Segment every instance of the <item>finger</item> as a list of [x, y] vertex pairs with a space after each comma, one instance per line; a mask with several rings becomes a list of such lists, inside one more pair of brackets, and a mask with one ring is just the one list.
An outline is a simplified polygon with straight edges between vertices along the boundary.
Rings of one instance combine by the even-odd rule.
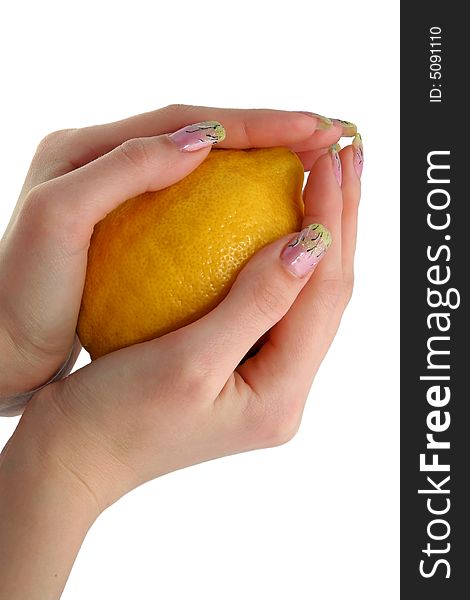
[[326, 255], [283, 319], [270, 330], [268, 341], [255, 356], [236, 369], [255, 392], [257, 396], [292, 401], [292, 410], [295, 404], [299, 413], [315, 373], [336, 331], [341, 304], [339, 297], [342, 289], [342, 261], [341, 246], [342, 193], [337, 178], [337, 156], [333, 150], [318, 159], [311, 173], [304, 193], [305, 203], [305, 222], [321, 222], [330, 230], [332, 239], [331, 247]]
[[354, 257], [356, 245], [358, 211], [361, 189], [361, 185], [360, 178], [362, 173], [363, 161], [363, 149], [361, 136], [357, 134], [353, 141], [353, 144], [343, 149], [340, 154], [343, 167], [343, 181], [342, 185], [343, 195], [342, 238], [343, 271], [344, 277], [352, 281], [354, 275], [353, 270]]
[[[173, 105], [158, 110], [145, 113], [111, 123], [87, 127], [76, 130], [73, 136], [69, 136], [66, 153], [69, 161], [80, 166], [108, 152], [126, 140], [133, 138], [160, 135], [178, 130], [186, 124], [209, 120], [216, 120], [223, 123], [227, 133], [226, 139], [220, 143], [220, 147], [237, 149], [279, 146], [315, 148], [329, 140], [340, 136], [342, 128], [338, 125], [330, 125], [331, 132], [321, 131], [318, 127], [324, 127], [317, 116], [296, 112], [265, 109], [225, 109], [209, 107], [180, 105]], [[314, 138], [315, 131], [321, 134], [318, 139]]]
[[318, 158], [323, 155], [328, 153], [329, 149], [328, 147], [318, 149], [299, 152], [297, 154], [302, 163], [304, 167], [304, 171], [311, 171]]
[[335, 278], [341, 275], [341, 218], [343, 201], [341, 185], [342, 179], [342, 168], [337, 145], [330, 147], [328, 152], [319, 157], [310, 173], [303, 193], [304, 201], [304, 225], [313, 222], [323, 223], [330, 232], [333, 240], [331, 249], [320, 267], [321, 271]]
[[225, 299], [212, 311], [204, 317], [174, 333], [172, 339], [173, 345], [180, 340], [183, 355], [188, 352], [188, 356], [198, 356], [202, 363], [213, 365], [214, 375], [221, 387], [248, 351], [258, 339], [286, 314], [313, 271], [328, 249], [330, 238], [329, 233], [320, 223], [304, 228], [302, 232], [284, 238], [266, 246], [253, 257], [241, 271]]

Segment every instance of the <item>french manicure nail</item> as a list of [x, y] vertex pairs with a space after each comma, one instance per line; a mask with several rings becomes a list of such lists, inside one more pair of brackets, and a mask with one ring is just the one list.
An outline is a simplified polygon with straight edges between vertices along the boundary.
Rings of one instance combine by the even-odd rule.
[[299, 111], [300, 113], [315, 117], [318, 120], [317, 125], [317, 130], [327, 130], [333, 127], [333, 123], [332, 120], [326, 117], [313, 112], [307, 111]]
[[186, 126], [175, 132], [167, 135], [176, 145], [180, 151], [189, 152], [195, 151], [200, 149], [220, 142], [225, 139], [226, 134], [223, 126], [218, 121], [205, 121]]
[[331, 119], [331, 120], [334, 125], [338, 125], [342, 127], [343, 131], [342, 135], [346, 137], [351, 137], [356, 135], [357, 131], [357, 127], [354, 123], [347, 121], [346, 121], [339, 119]]
[[340, 158], [338, 152], [340, 148], [339, 144], [335, 144], [330, 147], [330, 152], [332, 160], [334, 174], [340, 187], [342, 183], [342, 167]]
[[358, 132], [354, 138], [352, 143], [353, 151], [353, 165], [356, 172], [360, 179], [363, 171], [364, 157], [362, 138]]
[[331, 234], [322, 224], [311, 224], [305, 228], [290, 241], [283, 250], [281, 254], [281, 260], [288, 271], [297, 277], [302, 278], [312, 271], [321, 260], [331, 244]]

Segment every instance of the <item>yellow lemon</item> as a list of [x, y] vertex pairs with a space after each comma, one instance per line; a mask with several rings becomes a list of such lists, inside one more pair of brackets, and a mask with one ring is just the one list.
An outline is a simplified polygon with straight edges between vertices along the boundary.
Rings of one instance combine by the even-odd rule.
[[302, 192], [303, 166], [296, 154], [285, 148], [237, 150], [213, 149], [201, 165], [181, 181], [163, 190], [141, 194], [122, 203], [95, 226], [89, 249], [87, 272], [77, 330], [82, 344], [93, 359], [120, 348], [157, 337], [190, 323], [209, 312], [223, 299], [241, 268], [257, 250], [280, 237], [300, 229], [303, 212]]

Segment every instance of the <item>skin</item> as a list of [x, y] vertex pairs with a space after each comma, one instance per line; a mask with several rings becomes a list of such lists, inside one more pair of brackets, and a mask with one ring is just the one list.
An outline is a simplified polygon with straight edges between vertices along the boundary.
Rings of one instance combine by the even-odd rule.
[[[163, 474], [210, 459], [287, 442], [297, 431], [313, 378], [335, 334], [351, 294], [360, 181], [354, 170], [351, 145], [340, 151], [344, 179], [341, 189], [336, 181], [327, 147], [341, 138], [340, 126], [318, 132], [316, 118], [299, 113], [267, 110], [234, 110], [176, 105], [106, 125], [56, 132], [43, 139], [34, 157], [14, 213], [0, 246], [0, 398], [34, 388], [48, 380], [63, 364], [73, 343], [86, 267], [87, 250], [94, 224], [115, 206], [131, 196], [171, 185], [196, 168], [211, 150], [207, 148], [190, 153], [179, 152], [165, 134], [201, 120], [219, 120], [228, 132], [220, 147], [243, 148], [285, 145], [296, 151], [310, 173], [304, 193], [305, 215], [303, 226], [319, 222], [329, 228], [334, 242], [313, 274], [299, 280], [287, 271], [278, 257], [292, 235], [272, 243], [256, 254], [241, 272], [227, 297], [208, 316], [163, 337], [111, 353], [37, 392], [29, 402], [12, 437], [0, 457], [0, 600], [46, 600], [59, 598], [85, 535], [100, 513], [132, 489]], [[238, 366], [253, 344], [269, 331], [257, 355]]]

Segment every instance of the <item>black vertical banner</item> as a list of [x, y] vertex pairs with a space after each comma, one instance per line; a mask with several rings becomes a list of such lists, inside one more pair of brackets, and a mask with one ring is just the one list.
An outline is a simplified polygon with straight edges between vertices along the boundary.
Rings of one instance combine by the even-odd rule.
[[466, 379], [470, 377], [470, 315], [469, 311], [470, 233], [467, 216], [470, 211], [470, 158], [465, 147], [468, 135], [467, 112], [468, 67], [470, 32], [463, 14], [463, 3], [430, 0], [412, 5], [402, 2], [401, 11], [401, 366], [401, 599], [452, 600], [470, 597], [470, 394]]

